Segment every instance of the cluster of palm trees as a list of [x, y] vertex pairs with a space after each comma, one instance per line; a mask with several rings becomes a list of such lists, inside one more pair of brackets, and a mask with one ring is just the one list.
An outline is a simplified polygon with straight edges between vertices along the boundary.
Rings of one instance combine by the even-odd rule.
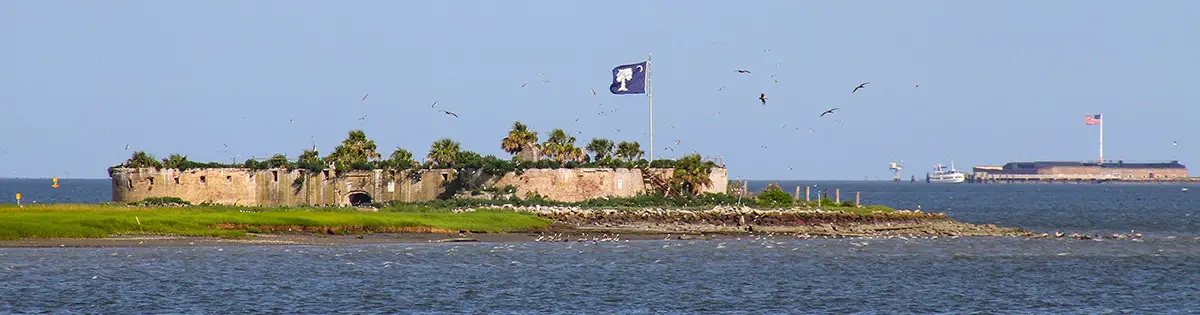
[[[501, 140], [501, 148], [519, 159], [529, 161], [536, 160], [543, 157], [562, 163], [570, 161], [582, 163], [592, 161], [597, 162], [616, 159], [632, 162], [641, 159], [644, 154], [638, 142], [625, 142], [615, 143], [608, 139], [594, 138], [585, 146], [581, 148], [575, 146], [576, 138], [569, 135], [561, 129], [554, 129], [549, 133], [549, 137], [545, 142], [538, 144], [538, 133], [517, 120], [506, 137]], [[585, 150], [592, 155], [584, 154]]]

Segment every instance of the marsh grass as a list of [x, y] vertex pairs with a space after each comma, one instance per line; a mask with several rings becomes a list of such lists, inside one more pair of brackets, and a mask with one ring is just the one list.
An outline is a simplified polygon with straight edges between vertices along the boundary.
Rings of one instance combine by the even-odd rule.
[[297, 227], [304, 231], [325, 230], [340, 233], [363, 233], [405, 231], [442, 231], [507, 232], [535, 230], [547, 226], [550, 221], [531, 215], [505, 211], [478, 211], [463, 213], [437, 212], [363, 212], [342, 208], [262, 208], [213, 206], [180, 208], [134, 207], [111, 205], [56, 204], [52, 205], [33, 205], [20, 208], [13, 206], [0, 206], [0, 239], [41, 238], [97, 238], [118, 235], [135, 235], [144, 234], [157, 235], [210, 236], [232, 238], [245, 237], [247, 232], [287, 230], [280, 227]]

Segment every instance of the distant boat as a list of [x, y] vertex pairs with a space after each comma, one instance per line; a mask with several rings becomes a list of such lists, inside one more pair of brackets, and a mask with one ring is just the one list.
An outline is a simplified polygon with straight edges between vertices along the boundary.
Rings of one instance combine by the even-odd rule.
[[926, 179], [927, 183], [963, 183], [965, 180], [965, 174], [962, 173], [955, 169], [953, 162], [952, 161], [949, 170], [943, 165], [937, 163], [934, 167], [935, 171], [932, 173], [928, 173]]

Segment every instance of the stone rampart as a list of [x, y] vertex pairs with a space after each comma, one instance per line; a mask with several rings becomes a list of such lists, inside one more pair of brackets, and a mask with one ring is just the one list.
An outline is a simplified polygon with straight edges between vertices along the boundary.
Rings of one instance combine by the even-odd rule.
[[[461, 175], [458, 170], [440, 169], [394, 172], [382, 170], [337, 172], [329, 170], [314, 173], [300, 170], [278, 169], [256, 170], [238, 168], [190, 169], [186, 170], [143, 168], [113, 168], [110, 173], [114, 202], [132, 202], [151, 197], [178, 197], [195, 204], [206, 203], [255, 206], [343, 206], [358, 202], [379, 201], [417, 202], [448, 198], [467, 185], [514, 186], [521, 197], [532, 191], [552, 200], [572, 202], [604, 197], [632, 197], [654, 189], [649, 180], [639, 169], [585, 168], [563, 169], [527, 169], [522, 174], [510, 173], [498, 177], [483, 175], [469, 169]], [[703, 191], [725, 193], [728, 178], [726, 168], [715, 168], [710, 176], [712, 184]], [[663, 178], [668, 177], [672, 169], [650, 169]]]

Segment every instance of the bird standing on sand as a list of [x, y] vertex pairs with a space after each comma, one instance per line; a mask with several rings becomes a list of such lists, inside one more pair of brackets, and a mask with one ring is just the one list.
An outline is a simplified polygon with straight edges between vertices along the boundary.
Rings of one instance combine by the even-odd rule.
[[746, 69], [742, 69], [740, 68], [735, 70], [738, 73], [749, 74], [752, 73], [748, 70]]
[[857, 86], [852, 90], [852, 94], [853, 93], [860, 89], [865, 88], [865, 85], [869, 84], [871, 82], [864, 82]]
[[825, 116], [827, 114], [831, 114], [840, 109], [841, 108], [831, 108], [821, 113], [820, 116], [821, 117]]
[[457, 118], [459, 117], [456, 113], [444, 110], [436, 110], [443, 113], [447, 115], [453, 116], [453, 117]]
[[765, 95], [765, 93], [760, 93], [760, 98], [759, 98], [762, 103], [762, 105], [765, 105], [766, 103], [768, 98]]

